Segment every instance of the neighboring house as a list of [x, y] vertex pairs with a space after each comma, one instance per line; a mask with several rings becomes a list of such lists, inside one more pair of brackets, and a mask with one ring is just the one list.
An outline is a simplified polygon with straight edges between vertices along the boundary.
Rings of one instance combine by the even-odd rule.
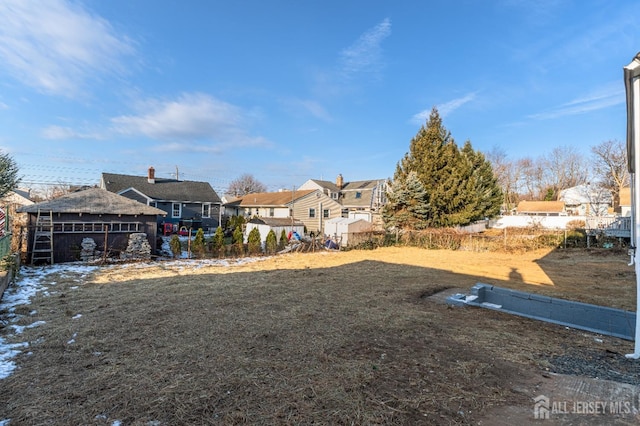
[[593, 187], [590, 185], [580, 185], [560, 191], [558, 201], [564, 202], [566, 211], [568, 215], [591, 216], [600, 216], [607, 215], [613, 200], [611, 192], [609, 190]]
[[366, 220], [354, 218], [343, 218], [341, 217], [328, 220], [325, 225], [325, 234], [342, 246], [347, 246], [349, 243], [349, 234], [370, 231], [372, 227], [372, 224]]
[[260, 217], [250, 219], [246, 226], [245, 233], [245, 241], [247, 240], [248, 236], [252, 229], [258, 228], [261, 238], [261, 242], [265, 243], [267, 235], [272, 229], [276, 235], [276, 239], [279, 243], [283, 229], [288, 237], [289, 232], [296, 232], [300, 235], [304, 235], [304, 225], [301, 221], [290, 218]]
[[[156, 250], [157, 216], [162, 216], [166, 212], [99, 188], [93, 188], [86, 190], [67, 194], [56, 199], [22, 207], [17, 210], [28, 214], [27, 224], [28, 258], [30, 260], [36, 236], [35, 231], [45, 231], [51, 235], [53, 239], [44, 238], [48, 244], [43, 248], [53, 255], [54, 263], [78, 260], [84, 238], [92, 238], [97, 246], [97, 250], [104, 251], [106, 242], [107, 250], [115, 254], [127, 248], [129, 234], [135, 233], [145, 233], [153, 254]], [[37, 224], [38, 214], [43, 219], [52, 218], [52, 224], [38, 229]]]
[[308, 232], [322, 232], [325, 220], [342, 216], [342, 207], [338, 202], [330, 198], [318, 189], [271, 192], [248, 194], [230, 203], [225, 205], [226, 212], [250, 218], [254, 217], [269, 218], [295, 218], [303, 223]]
[[336, 177], [336, 182], [312, 179], [305, 182], [298, 190], [316, 189], [320, 190], [331, 199], [337, 201], [342, 207], [342, 217], [355, 217], [364, 219], [370, 222], [375, 222], [379, 220], [379, 211], [387, 202], [386, 195], [387, 181], [383, 179], [359, 181], [345, 182], [341, 174]]
[[107, 173], [102, 173], [100, 187], [110, 192], [118, 194], [146, 205], [159, 208], [166, 213], [166, 217], [158, 217], [158, 224], [170, 232], [176, 232], [182, 227], [197, 229], [202, 227], [205, 232], [213, 230], [220, 225], [221, 215], [221, 200], [208, 182], [184, 181], [174, 179], [156, 178], [154, 167], [149, 167], [147, 177]]
[[617, 213], [621, 216], [631, 216], [631, 192], [630, 187], [625, 187], [620, 190], [618, 207], [615, 213]]
[[542, 216], [565, 216], [567, 215], [564, 202], [560, 201], [522, 201], [518, 203], [517, 210], [517, 215]]

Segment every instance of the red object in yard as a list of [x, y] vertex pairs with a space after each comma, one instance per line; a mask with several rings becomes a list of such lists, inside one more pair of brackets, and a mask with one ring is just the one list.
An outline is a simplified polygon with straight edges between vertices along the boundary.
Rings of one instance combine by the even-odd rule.
[[173, 232], [173, 224], [171, 223], [164, 223], [163, 234], [166, 235], [171, 235]]

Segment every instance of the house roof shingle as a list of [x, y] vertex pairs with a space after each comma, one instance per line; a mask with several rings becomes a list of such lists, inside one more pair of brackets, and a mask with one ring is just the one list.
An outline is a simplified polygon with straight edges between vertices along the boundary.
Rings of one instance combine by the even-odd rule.
[[565, 203], [561, 201], [520, 201], [517, 207], [517, 211], [520, 213], [526, 212], [547, 213], [560, 213], [565, 211]]
[[166, 215], [166, 212], [157, 208], [146, 205], [100, 188], [89, 189], [67, 194], [53, 200], [34, 204], [19, 208], [17, 212], [36, 213], [39, 211], [51, 211], [55, 213], [75, 213], [98, 214], [148, 215]]
[[297, 191], [268, 192], [248, 194], [231, 203], [240, 207], [283, 207], [316, 191], [317, 190], [301, 190]]
[[130, 188], [134, 188], [138, 191], [155, 200], [159, 200], [189, 202], [203, 202], [220, 203], [220, 198], [208, 182], [188, 181], [182, 181], [171, 179], [155, 178], [155, 183], [149, 183], [148, 178], [144, 177], [118, 174], [108, 173], [102, 173], [102, 184], [105, 189], [110, 192], [117, 193]]

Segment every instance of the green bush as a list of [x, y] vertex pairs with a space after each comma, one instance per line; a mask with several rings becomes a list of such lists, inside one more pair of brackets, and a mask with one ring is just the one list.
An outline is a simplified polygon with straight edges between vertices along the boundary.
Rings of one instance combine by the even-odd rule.
[[210, 245], [211, 252], [215, 255], [219, 257], [224, 254], [224, 233], [223, 228], [219, 226], [216, 230], [211, 242]]
[[191, 246], [193, 253], [200, 257], [204, 257], [205, 247], [205, 240], [203, 228], [199, 228], [196, 233], [194, 240]]
[[169, 243], [169, 246], [174, 258], [180, 257], [180, 256], [182, 252], [182, 246], [179, 238], [178, 235], [173, 235]]
[[270, 230], [266, 237], [265, 246], [265, 251], [266, 253], [271, 255], [276, 253], [278, 246], [277, 242], [277, 238], [274, 231]]
[[244, 255], [244, 236], [243, 232], [242, 227], [239, 226], [235, 228], [233, 235], [233, 247], [232, 252], [236, 255], [241, 256], [239, 255]]
[[279, 241], [278, 242], [278, 249], [279, 251], [284, 249], [288, 243], [287, 234], [284, 228], [282, 230]]
[[249, 232], [247, 244], [248, 244], [248, 253], [251, 255], [259, 254], [262, 251], [261, 246], [261, 237], [259, 229], [256, 227]]

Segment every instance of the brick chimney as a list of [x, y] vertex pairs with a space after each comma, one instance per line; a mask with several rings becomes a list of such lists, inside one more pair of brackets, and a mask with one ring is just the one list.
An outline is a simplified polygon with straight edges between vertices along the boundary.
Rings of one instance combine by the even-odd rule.
[[153, 184], [155, 183], [155, 170], [153, 167], [149, 167], [148, 172], [148, 183]]
[[338, 189], [342, 189], [342, 188], [344, 184], [343, 178], [341, 174], [339, 174], [336, 179], [336, 187], [337, 185]]

